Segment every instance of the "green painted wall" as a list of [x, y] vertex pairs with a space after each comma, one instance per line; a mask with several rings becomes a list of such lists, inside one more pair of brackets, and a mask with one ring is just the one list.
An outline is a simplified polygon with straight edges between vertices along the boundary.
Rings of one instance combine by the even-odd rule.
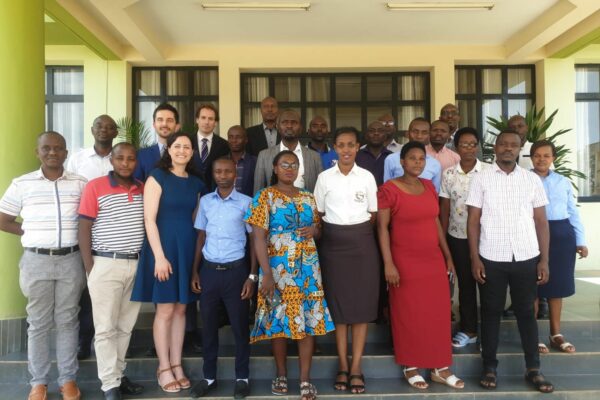
[[[0, 0], [0, 67], [0, 120], [2, 124], [0, 131], [0, 193], [4, 193], [13, 178], [36, 168], [38, 164], [34, 154], [36, 136], [44, 129], [45, 92], [44, 87], [44, 0], [15, 1], [11, 0]], [[0, 319], [7, 319], [26, 315], [24, 309], [25, 301], [21, 293], [18, 282], [18, 261], [23, 251], [18, 238], [0, 231]]]

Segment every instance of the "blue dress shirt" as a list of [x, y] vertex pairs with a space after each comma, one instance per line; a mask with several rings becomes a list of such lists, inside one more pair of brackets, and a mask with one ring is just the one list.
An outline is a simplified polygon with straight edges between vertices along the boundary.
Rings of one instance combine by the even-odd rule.
[[[426, 155], [426, 164], [422, 174], [418, 177], [425, 179], [431, 180], [437, 192], [439, 193], [440, 189], [442, 169], [440, 163], [436, 159], [429, 155]], [[403, 175], [404, 173], [403, 169], [400, 163], [400, 153], [392, 153], [385, 159], [384, 170], [384, 182]]]
[[337, 164], [338, 156], [335, 150], [327, 146], [327, 151], [324, 152], [320, 151], [312, 146], [311, 143], [308, 143], [308, 148], [315, 151], [320, 155], [322, 161], [323, 171]]
[[239, 193], [235, 189], [224, 199], [219, 195], [218, 189], [205, 195], [200, 199], [199, 209], [194, 225], [195, 229], [206, 231], [206, 240], [202, 250], [203, 256], [207, 261], [218, 263], [225, 263], [239, 260], [245, 256], [246, 232], [251, 232], [251, 227], [244, 222], [243, 218], [252, 200], [249, 196]]
[[573, 227], [575, 232], [577, 246], [585, 246], [584, 228], [580, 218], [571, 184], [569, 180], [563, 176], [551, 170], [547, 177], [541, 177], [546, 194], [550, 204], [545, 206], [546, 214], [548, 220], [563, 220], [568, 218], [570, 223]]

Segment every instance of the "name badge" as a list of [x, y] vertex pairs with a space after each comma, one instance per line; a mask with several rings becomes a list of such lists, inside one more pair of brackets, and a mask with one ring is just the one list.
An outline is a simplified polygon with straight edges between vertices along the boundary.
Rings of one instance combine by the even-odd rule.
[[355, 191], [354, 201], [360, 203], [364, 203], [366, 200], [366, 193], [362, 191], [357, 191], [356, 193]]

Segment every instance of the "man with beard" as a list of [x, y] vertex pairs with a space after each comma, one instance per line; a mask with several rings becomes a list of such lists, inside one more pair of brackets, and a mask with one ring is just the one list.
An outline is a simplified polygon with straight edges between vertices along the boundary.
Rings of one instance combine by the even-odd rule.
[[130, 300], [136, 273], [139, 255], [145, 235], [143, 204], [143, 183], [133, 178], [136, 161], [136, 152], [133, 145], [124, 142], [116, 145], [111, 154], [112, 171], [106, 176], [94, 179], [87, 184], [83, 193], [79, 210], [79, 241], [83, 262], [88, 278], [88, 286], [93, 307], [93, 318], [95, 330], [95, 345], [98, 375], [105, 398], [109, 400], [121, 400], [121, 394], [138, 394], [142, 392], [143, 387], [130, 381], [124, 374], [126, 353], [141, 304]]
[[460, 121], [460, 115], [458, 107], [453, 104], [449, 103], [444, 105], [440, 111], [439, 120], [443, 121], [447, 123], [449, 128], [449, 136], [446, 145], [450, 149], [454, 150], [454, 143], [453, 141], [454, 135], [458, 129]]
[[313, 192], [318, 175], [323, 169], [321, 159], [317, 153], [300, 144], [299, 139], [302, 128], [300, 120], [300, 115], [295, 111], [291, 109], [286, 109], [278, 116], [277, 128], [282, 142], [261, 151], [258, 157], [254, 178], [254, 193], [269, 185], [271, 180], [273, 169], [273, 160], [280, 151], [289, 150], [295, 153], [299, 159], [300, 164], [296, 181], [294, 182], [294, 186]]
[[337, 154], [334, 149], [329, 147], [326, 141], [326, 139], [329, 133], [328, 125], [325, 119], [320, 116], [316, 116], [310, 121], [309, 128], [307, 133], [311, 139], [307, 146], [309, 148], [319, 153], [322, 161], [323, 169], [325, 170], [335, 165], [338, 159]]
[[139, 149], [137, 153], [137, 162], [134, 177], [140, 181], [145, 182], [151, 172], [156, 166], [166, 147], [167, 138], [173, 133], [180, 129], [179, 114], [175, 107], [167, 103], [162, 103], [153, 111], [153, 125], [156, 135], [157, 143], [149, 147], [145, 148]]
[[260, 108], [263, 122], [260, 124], [247, 128], [248, 143], [247, 148], [248, 153], [257, 156], [263, 150], [273, 146], [279, 143], [281, 139], [278, 133], [276, 125], [279, 111], [277, 99], [271, 97], [266, 97], [261, 102]]
[[430, 136], [430, 143], [426, 145], [426, 153], [440, 162], [443, 171], [456, 165], [460, 161], [460, 157], [457, 153], [446, 146], [450, 136], [449, 133], [449, 126], [445, 121], [437, 120], [431, 123]]
[[397, 131], [395, 122], [393, 116], [390, 114], [384, 114], [378, 118], [378, 121], [382, 123], [385, 130], [386, 138], [384, 142], [384, 146], [390, 151], [396, 153], [401, 151], [402, 145], [395, 140], [396, 135]]
[[[113, 169], [110, 159], [113, 141], [116, 137], [118, 133], [117, 126], [114, 120], [108, 115], [100, 115], [94, 120], [91, 130], [94, 140], [94, 146], [81, 150], [70, 158], [67, 165], [67, 170], [84, 177], [89, 181], [99, 177], [105, 176]], [[94, 326], [92, 312], [92, 306], [88, 290], [86, 287], [82, 294], [80, 302], [79, 320], [80, 324], [79, 335], [79, 344], [78, 359], [82, 360], [90, 357], [92, 341], [94, 337]]]

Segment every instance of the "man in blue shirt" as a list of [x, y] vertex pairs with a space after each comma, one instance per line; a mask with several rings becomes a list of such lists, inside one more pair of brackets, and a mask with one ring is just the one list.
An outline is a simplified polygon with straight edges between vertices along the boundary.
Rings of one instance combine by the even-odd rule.
[[[426, 119], [420, 117], [412, 120], [408, 128], [407, 134], [409, 141], [417, 141], [425, 145], [429, 144], [430, 124]], [[426, 164], [420, 178], [427, 179], [432, 181], [438, 193], [440, 189], [442, 169], [440, 163], [430, 155], [426, 155]], [[384, 172], [384, 182], [396, 177], [402, 176], [404, 172], [400, 162], [400, 153], [392, 153], [385, 159]]]
[[323, 170], [327, 169], [333, 166], [337, 163], [338, 157], [334, 149], [328, 146], [326, 139], [329, 134], [329, 131], [327, 122], [322, 116], [315, 116], [310, 122], [308, 132], [308, 134], [311, 139], [307, 146], [309, 148], [320, 154], [323, 166]]
[[249, 358], [250, 354], [249, 341], [249, 301], [254, 291], [254, 284], [258, 281], [256, 261], [251, 247], [251, 268], [245, 258], [247, 235], [252, 229], [242, 219], [251, 202], [251, 198], [235, 190], [236, 166], [233, 160], [223, 157], [214, 161], [212, 170], [217, 189], [201, 198], [195, 227], [198, 231], [198, 237], [191, 281], [192, 289], [195, 293], [200, 293], [200, 307], [203, 324], [202, 328], [203, 342], [203, 379], [192, 388], [191, 394], [193, 398], [204, 396], [216, 387], [218, 344], [219, 312], [218, 305], [224, 303], [235, 339], [236, 346], [235, 365], [236, 380], [234, 398], [245, 398], [249, 393]]

